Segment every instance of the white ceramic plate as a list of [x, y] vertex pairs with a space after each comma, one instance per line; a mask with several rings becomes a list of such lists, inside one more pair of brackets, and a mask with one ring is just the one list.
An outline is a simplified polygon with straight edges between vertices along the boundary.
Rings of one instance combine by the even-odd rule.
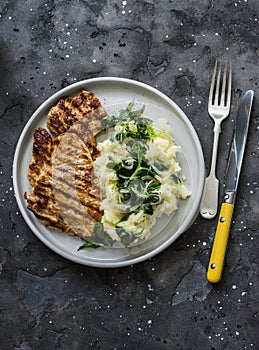
[[[143, 261], [157, 254], [169, 246], [184, 232], [188, 229], [197, 216], [202, 193], [205, 171], [203, 155], [200, 143], [196, 133], [188, 118], [178, 106], [168, 97], [154, 88], [139, 82], [127, 79], [106, 77], [86, 80], [76, 83], [61, 90], [53, 95], [38, 108], [27, 123], [18, 141], [13, 164], [13, 178], [15, 194], [21, 212], [26, 222], [37, 237], [52, 250], [64, 257], [78, 263], [98, 267], [119, 267], [129, 265]], [[167, 117], [172, 127], [174, 141], [183, 148], [179, 158], [182, 169], [182, 174], [188, 177], [185, 184], [192, 194], [187, 200], [180, 200], [178, 209], [170, 217], [162, 216], [154, 228], [155, 233], [147, 242], [128, 248], [93, 248], [77, 251], [78, 247], [83, 243], [79, 237], [71, 237], [64, 233], [59, 233], [48, 229], [39, 222], [32, 212], [27, 209], [23, 193], [31, 189], [27, 176], [33, 141], [33, 134], [36, 127], [46, 127], [47, 114], [51, 107], [62, 97], [75, 95], [83, 89], [94, 92], [101, 102], [103, 106], [109, 114], [126, 107], [130, 101], [134, 101], [136, 105], [146, 105], [145, 115], [153, 119], [161, 117]]]

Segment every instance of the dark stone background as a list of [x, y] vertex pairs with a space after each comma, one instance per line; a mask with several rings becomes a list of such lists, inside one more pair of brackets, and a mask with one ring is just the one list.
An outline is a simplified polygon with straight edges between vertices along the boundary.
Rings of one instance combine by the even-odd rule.
[[[259, 291], [258, 266], [258, 218], [259, 214], [258, 195], [258, 143], [259, 97], [258, 78], [259, 42], [258, 38], [259, 4], [258, 0], [206, 0], [188, 1], [166, 0], [127, 1], [111, 0], [88, 1], [32, 0], [23, 1], [1, 0], [0, 5], [0, 94], [1, 149], [0, 172], [1, 185], [0, 286], [0, 349], [28, 350], [33, 349], [199, 349], [259, 349], [258, 323]], [[152, 259], [134, 266], [118, 269], [99, 269], [77, 265], [58, 256], [39, 241], [26, 225], [17, 208], [12, 185], [12, 162], [16, 144], [21, 131], [34, 111], [44, 100], [63, 87], [83, 79], [105, 76], [119, 76], [139, 80], [159, 89], [173, 99], [185, 112], [193, 124], [200, 138], [207, 168], [210, 162], [213, 124], [207, 113], [207, 102], [211, 72], [216, 58], [231, 60], [233, 65], [233, 93], [231, 114], [224, 123], [220, 141], [217, 175], [222, 182], [227, 159], [235, 114], [241, 95], [249, 88], [256, 92], [248, 139], [231, 231], [224, 275], [221, 284], [212, 287], [206, 280], [206, 270], [217, 219], [207, 221], [198, 216], [193, 226], [165, 251]], [[223, 193], [221, 185], [220, 199]]]

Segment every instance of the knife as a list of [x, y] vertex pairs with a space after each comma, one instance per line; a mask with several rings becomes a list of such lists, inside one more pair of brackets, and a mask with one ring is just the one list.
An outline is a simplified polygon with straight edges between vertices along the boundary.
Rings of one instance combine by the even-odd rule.
[[241, 168], [244, 152], [247, 136], [250, 117], [254, 93], [252, 90], [248, 90], [243, 96], [238, 109], [235, 124], [235, 128], [225, 177], [225, 191], [224, 200], [221, 206], [218, 222], [209, 263], [207, 273], [207, 278], [209, 282], [216, 283], [221, 280], [230, 228], [233, 211]]

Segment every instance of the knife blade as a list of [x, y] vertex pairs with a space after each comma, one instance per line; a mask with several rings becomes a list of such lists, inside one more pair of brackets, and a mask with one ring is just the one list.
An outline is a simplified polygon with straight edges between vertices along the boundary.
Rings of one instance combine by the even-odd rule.
[[243, 158], [248, 131], [254, 93], [252, 90], [248, 90], [243, 96], [240, 102], [236, 116], [235, 127], [232, 143], [230, 150], [225, 178], [225, 192], [224, 199], [221, 206], [218, 222], [207, 272], [207, 280], [212, 283], [217, 283], [221, 280], [225, 257], [232, 216], [234, 207]]

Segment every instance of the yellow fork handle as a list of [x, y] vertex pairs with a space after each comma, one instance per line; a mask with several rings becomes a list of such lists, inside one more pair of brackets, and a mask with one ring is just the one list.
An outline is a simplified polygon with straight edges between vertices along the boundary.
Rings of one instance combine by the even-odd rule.
[[213, 244], [211, 255], [208, 268], [207, 274], [207, 278], [210, 283], [218, 283], [221, 279], [224, 263], [227, 245], [232, 216], [233, 210], [233, 204], [226, 203], [222, 203], [218, 222]]

